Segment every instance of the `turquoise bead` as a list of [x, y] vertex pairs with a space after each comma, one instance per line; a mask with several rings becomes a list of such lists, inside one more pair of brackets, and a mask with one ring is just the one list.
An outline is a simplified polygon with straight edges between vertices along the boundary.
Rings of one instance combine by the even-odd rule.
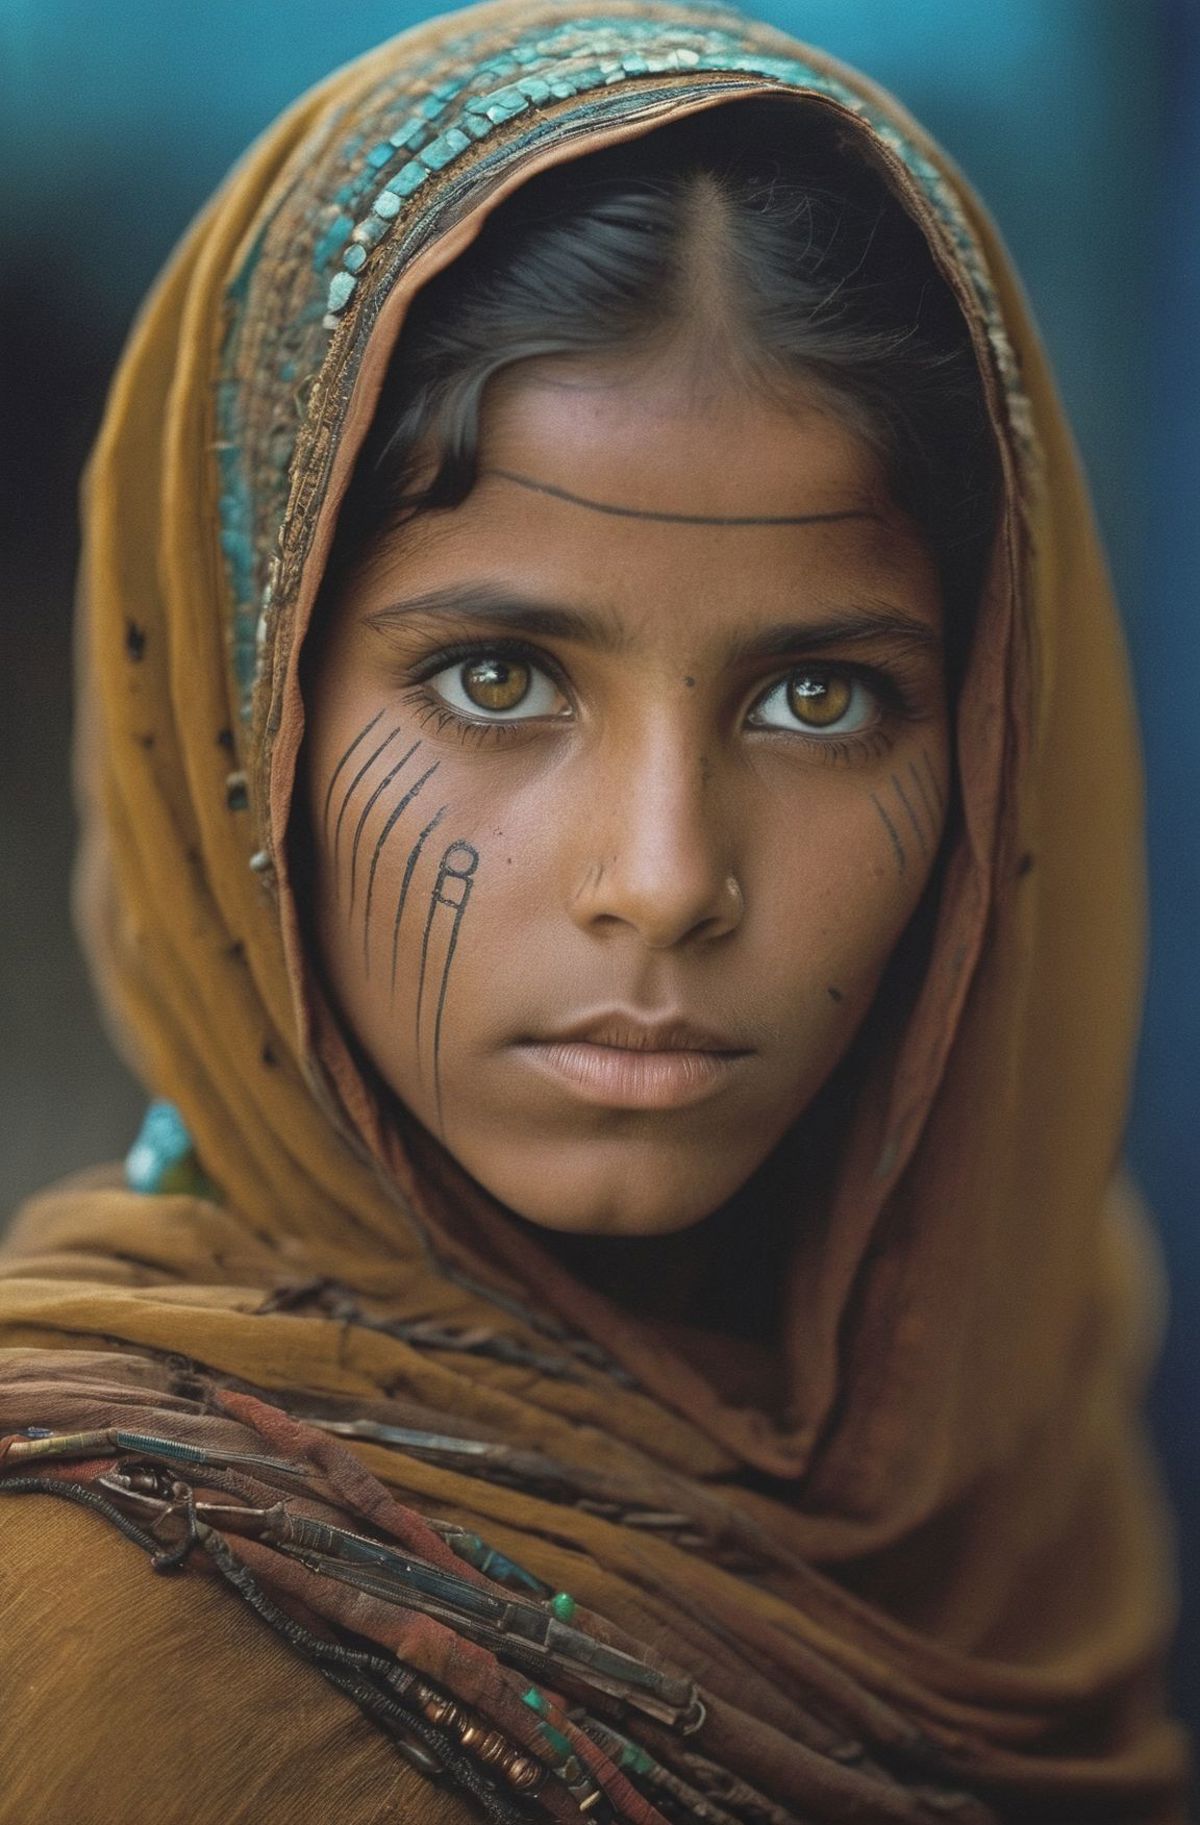
[[414, 150], [426, 136], [427, 128], [425, 121], [417, 120], [408, 123], [405, 127], [394, 132], [390, 137], [389, 144], [397, 150]]
[[564, 1761], [573, 1755], [572, 1745], [567, 1737], [555, 1727], [547, 1722], [543, 1721], [540, 1726], [540, 1733], [548, 1745], [560, 1760]]
[[[430, 173], [424, 161], [414, 159], [405, 164], [390, 182], [387, 188], [376, 201], [375, 207], [376, 213], [391, 218], [398, 213], [401, 199], [410, 196], [425, 182]], [[386, 198], [387, 208], [383, 207]]]
[[557, 1619], [565, 1624], [571, 1623], [575, 1616], [577, 1608], [576, 1600], [567, 1592], [563, 1591], [557, 1593], [552, 1599], [550, 1605], [551, 1610]]
[[155, 1100], [150, 1103], [137, 1138], [126, 1156], [125, 1173], [127, 1183], [132, 1190], [146, 1195], [188, 1189], [197, 1174], [192, 1140], [180, 1114], [173, 1104], [164, 1100]]
[[332, 313], [337, 313], [344, 309], [351, 299], [357, 283], [353, 274], [340, 270], [330, 281], [327, 304], [327, 309]]
[[378, 216], [372, 215], [356, 227], [352, 236], [353, 243], [368, 249], [373, 248], [382, 238], [386, 231], [387, 223]]
[[460, 128], [452, 127], [432, 141], [422, 152], [421, 159], [423, 165], [434, 171], [441, 170], [471, 144], [470, 139]]
[[340, 211], [316, 243], [313, 252], [313, 265], [319, 272], [345, 243], [351, 233], [354, 226], [353, 218], [345, 212]]

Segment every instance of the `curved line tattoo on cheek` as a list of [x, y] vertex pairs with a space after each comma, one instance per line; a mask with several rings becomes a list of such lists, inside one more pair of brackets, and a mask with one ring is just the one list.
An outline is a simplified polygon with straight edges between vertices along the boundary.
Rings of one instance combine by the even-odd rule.
[[930, 761], [927, 749], [922, 748], [920, 757], [924, 765], [925, 771], [931, 787], [937, 809], [938, 819], [944, 817], [946, 810], [946, 799]]
[[910, 759], [907, 764], [909, 773], [927, 816], [935, 831], [940, 821], [940, 811], [937, 804], [931, 797], [929, 788], [914, 761]]
[[415, 1021], [415, 1040], [419, 1071], [423, 1001], [431, 932], [439, 905], [448, 909], [451, 919], [435, 1014], [432, 1046], [434, 1091], [439, 1131], [443, 1127], [440, 1073], [441, 1030], [448, 983], [461, 925], [473, 886], [473, 878], [479, 864], [479, 852], [467, 841], [457, 838], [444, 851], [431, 897], [423, 936]]
[[887, 830], [897, 862], [898, 872], [905, 875], [907, 862], [906, 854], [897, 829], [887, 811], [876, 794], [872, 791], [870, 795], [877, 812]]
[[323, 828], [328, 832], [328, 822], [333, 793], [338, 779], [351, 757], [381, 719], [383, 714], [382, 708], [364, 727], [349, 745], [338, 762], [329, 781], [324, 803], [322, 819]]
[[394, 764], [371, 794], [358, 819], [352, 845], [350, 880], [350, 912], [353, 913], [356, 896], [357, 859], [365, 825], [373, 808], [383, 793], [396, 777], [421, 744], [419, 740]]
[[[394, 827], [401, 816], [429, 779], [439, 768], [441, 762], [434, 762], [403, 795], [388, 817], [377, 841], [370, 866], [364, 913], [364, 973], [369, 976], [370, 960], [370, 922], [376, 875], [381, 853]], [[353, 877], [352, 873], [351, 911], [353, 908]]]
[[435, 815], [420, 833], [408, 856], [395, 914], [392, 933], [390, 994], [393, 1001], [395, 996], [398, 944], [401, 923], [414, 870], [424, 845], [431, 832], [438, 826], [448, 809], [448, 805], [442, 805]]
[[927, 858], [929, 854], [929, 845], [923, 825], [919, 822], [912, 805], [897, 774], [893, 772], [891, 776], [891, 782], [916, 836], [922, 855]]
[[333, 848], [333, 862], [336, 879], [338, 851], [342, 826], [351, 797], [374, 763], [400, 732], [399, 724], [376, 748], [355, 775], [343, 798], [335, 828]]

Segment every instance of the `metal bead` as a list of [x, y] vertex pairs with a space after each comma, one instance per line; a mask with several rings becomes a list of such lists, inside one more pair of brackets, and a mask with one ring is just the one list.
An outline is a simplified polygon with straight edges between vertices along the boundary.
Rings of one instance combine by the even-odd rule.
[[498, 1763], [510, 1747], [506, 1738], [500, 1731], [493, 1729], [488, 1732], [479, 1746], [477, 1753], [483, 1762], [491, 1764]]
[[536, 1761], [527, 1756], [517, 1755], [502, 1766], [507, 1779], [516, 1790], [522, 1792], [532, 1792], [541, 1782], [545, 1772]]
[[468, 1718], [460, 1729], [460, 1740], [464, 1748], [475, 1749], [481, 1744], [487, 1733], [485, 1726], [476, 1719]]

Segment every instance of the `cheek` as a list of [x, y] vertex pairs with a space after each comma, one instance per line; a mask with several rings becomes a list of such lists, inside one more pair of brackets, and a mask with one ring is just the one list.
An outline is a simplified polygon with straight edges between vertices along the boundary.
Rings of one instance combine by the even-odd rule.
[[[930, 877], [941, 837], [943, 813], [936, 753], [924, 750], [929, 762], [925, 801], [918, 796], [906, 762], [864, 781], [840, 782], [818, 810], [814, 799], [806, 817], [792, 824], [783, 843], [778, 828], [770, 850], [761, 831], [756, 846], [761, 856], [773, 854], [777, 865], [756, 868], [756, 896], [765, 918], [760, 964], [806, 1045], [839, 1051], [849, 1040], [869, 1006], [896, 945], [915, 910]], [[920, 750], [914, 764], [926, 776]]]

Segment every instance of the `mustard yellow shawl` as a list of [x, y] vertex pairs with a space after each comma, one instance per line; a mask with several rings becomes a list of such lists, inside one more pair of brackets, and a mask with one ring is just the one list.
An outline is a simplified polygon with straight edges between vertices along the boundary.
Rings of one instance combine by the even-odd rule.
[[[1135, 1412], [1158, 1318], [1152, 1254], [1118, 1160], [1140, 996], [1143, 910], [1140, 777], [1126, 656], [1077, 460], [1020, 290], [990, 221], [955, 169], [889, 96], [822, 55], [717, 6], [498, 0], [424, 25], [331, 76], [262, 136], [201, 216], [143, 311], [115, 382], [85, 491], [79, 778], [87, 829], [79, 892], [93, 964], [114, 1024], [150, 1088], [182, 1112], [204, 1179], [146, 1196], [104, 1172], [55, 1190], [22, 1212], [3, 1246], [0, 1319], [0, 1484], [31, 1481], [28, 1427], [103, 1435], [40, 1471], [96, 1493], [135, 1449], [114, 1437], [191, 1439], [209, 1549], [180, 1534], [187, 1493], [157, 1533], [121, 1534], [105, 1510], [26, 1487], [0, 1502], [0, 1819], [466, 1820], [495, 1789], [522, 1816], [738, 1820], [1180, 1821], [1185, 1750], [1159, 1689], [1172, 1603], [1164, 1521]], [[795, 1237], [769, 1411], [732, 1393], [719, 1336], [673, 1337], [578, 1281], [418, 1136], [403, 1137], [357, 1069], [304, 956], [286, 845], [304, 717], [297, 665], [338, 509], [409, 300], [530, 173], [693, 111], [760, 93], [837, 113], [921, 224], [969, 319], [1003, 460], [1006, 502], [957, 715], [958, 806], [930, 961], [909, 1021], [871, 1063], [821, 1216], [781, 1210]], [[508, 1586], [462, 1557], [468, 1535], [525, 1571], [533, 1610], [559, 1591], [573, 1631], [646, 1667], [642, 1701], [466, 1639], [460, 1627], [333, 1582], [212, 1514], [303, 1487], [293, 1513], [406, 1549], [485, 1598]], [[301, 1654], [222, 1568], [222, 1551], [310, 1635], [394, 1657], [409, 1731], [365, 1705], [360, 1682], [385, 1675]], [[155, 1577], [140, 1546], [183, 1551], [174, 1576]], [[146, 1490], [167, 1461], [142, 1452]]]

